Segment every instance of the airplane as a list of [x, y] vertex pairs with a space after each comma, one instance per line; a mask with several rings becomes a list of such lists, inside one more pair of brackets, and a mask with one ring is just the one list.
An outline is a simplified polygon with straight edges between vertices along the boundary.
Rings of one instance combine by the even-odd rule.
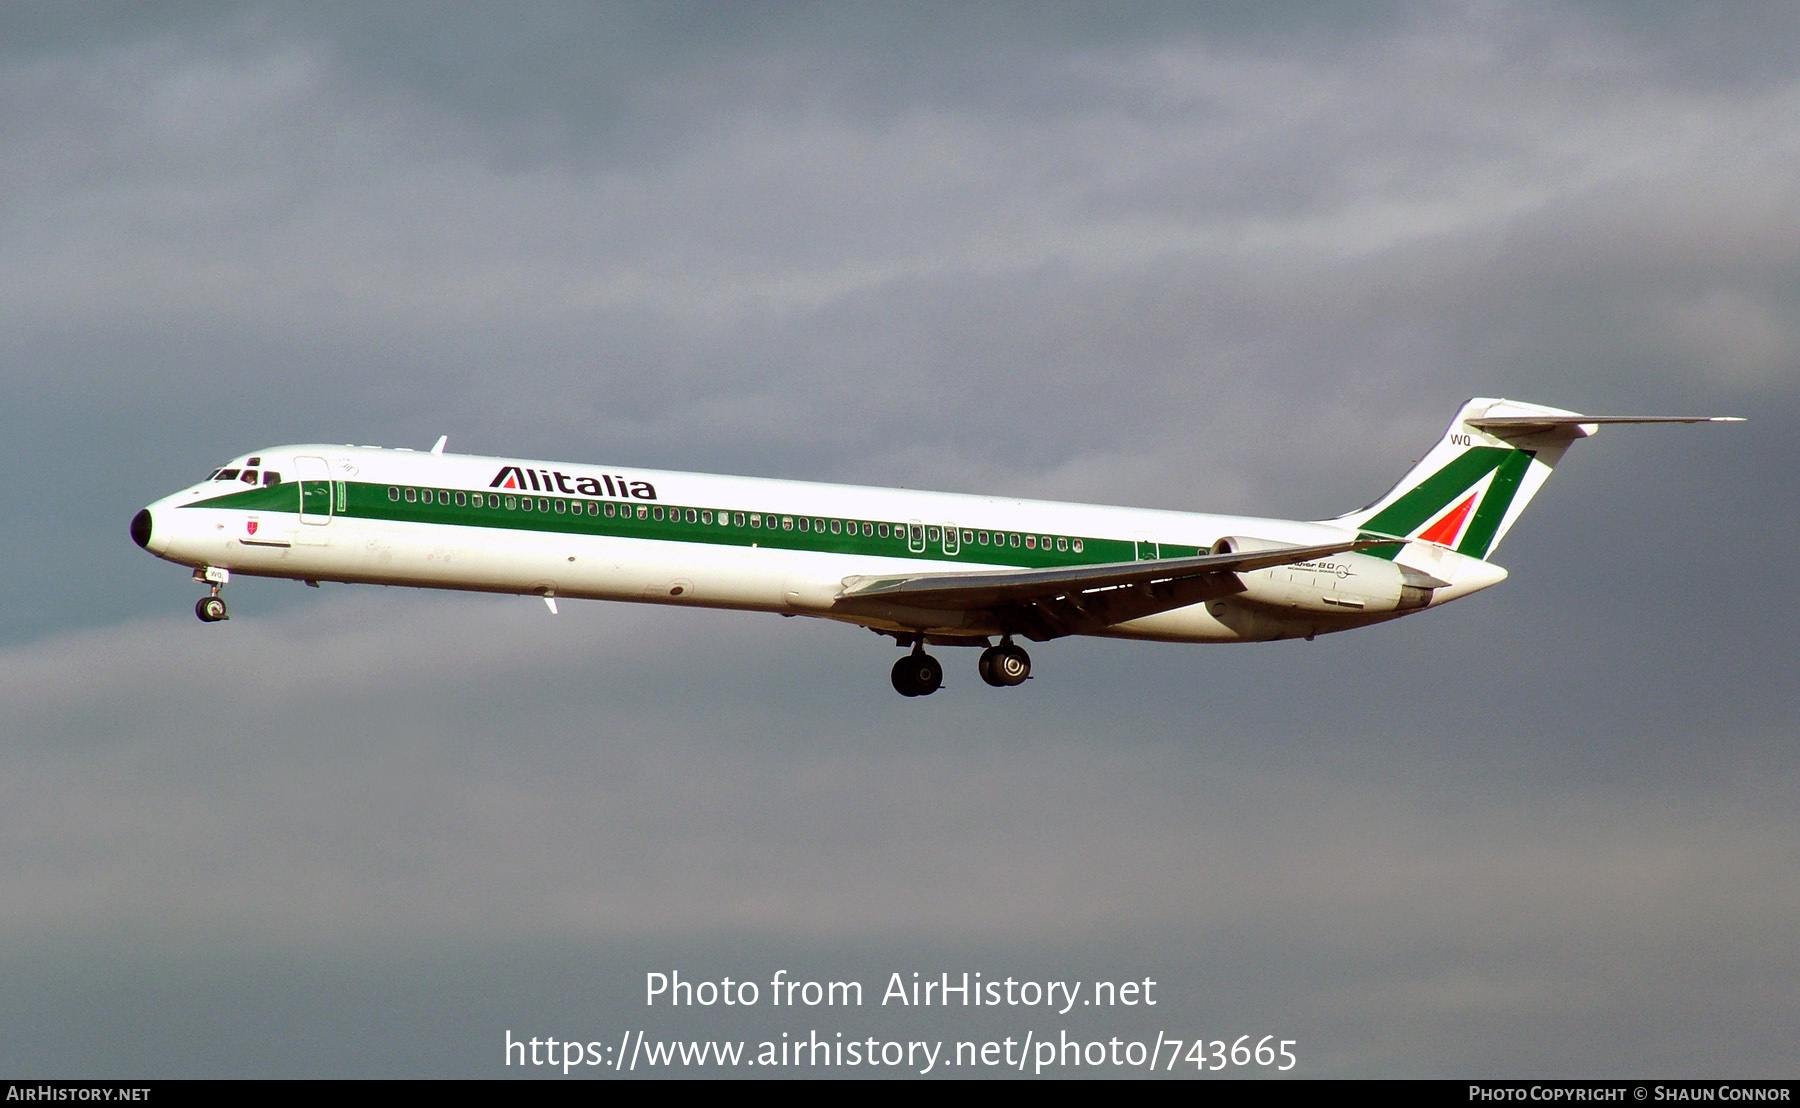
[[977, 672], [990, 687], [1016, 687], [1031, 677], [1031, 658], [1016, 639], [1044, 642], [1075, 634], [1202, 644], [1316, 638], [1434, 609], [1503, 581], [1508, 573], [1489, 559], [1569, 445], [1606, 424], [1740, 422], [1738, 417], [1594, 416], [1495, 397], [1467, 401], [1441, 438], [1392, 490], [1365, 508], [1323, 521], [1297, 521], [449, 454], [442, 436], [429, 452], [363, 446], [289, 445], [238, 456], [206, 479], [140, 509], [128, 528], [138, 547], [188, 568], [208, 592], [194, 608], [203, 623], [229, 618], [221, 591], [234, 575], [533, 595], [555, 612], [557, 599], [582, 598], [823, 617], [869, 628], [907, 650], [891, 668], [892, 685], [905, 697], [929, 695], [943, 686], [943, 667], [926, 645], [981, 647]]

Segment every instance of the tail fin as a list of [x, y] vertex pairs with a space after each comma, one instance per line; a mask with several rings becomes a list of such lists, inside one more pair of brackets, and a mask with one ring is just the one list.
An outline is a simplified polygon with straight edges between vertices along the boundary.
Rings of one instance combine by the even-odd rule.
[[[1369, 507], [1325, 522], [1374, 534], [1432, 543], [1484, 561], [1496, 548], [1571, 443], [1594, 433], [1601, 424], [1742, 422], [1742, 417], [1646, 416], [1590, 416], [1530, 403], [1477, 397], [1464, 404], [1443, 437], [1394, 488]], [[1366, 553], [1391, 558], [1399, 554], [1396, 546], [1384, 554], [1377, 548]]]
[[1496, 547], [1573, 441], [1589, 436], [1602, 424], [1741, 422], [1740, 417], [1640, 416], [1588, 416], [1560, 409], [1502, 399], [1476, 398], [1465, 403], [1440, 441], [1393, 489], [1369, 507], [1326, 522], [1375, 534], [1434, 543], [1470, 557], [1485, 560]]
[[1464, 404], [1441, 439], [1394, 488], [1369, 507], [1329, 522], [1367, 532], [1435, 543], [1464, 555], [1484, 560], [1491, 554], [1573, 441], [1592, 433], [1598, 421], [1584, 423], [1578, 413], [1504, 399], [1476, 398]]

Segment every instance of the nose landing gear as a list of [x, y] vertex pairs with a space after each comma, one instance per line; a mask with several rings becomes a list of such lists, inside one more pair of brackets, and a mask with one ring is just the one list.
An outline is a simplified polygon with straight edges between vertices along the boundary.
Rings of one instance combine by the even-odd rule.
[[221, 568], [201, 567], [194, 571], [194, 580], [210, 586], [210, 595], [201, 598], [195, 605], [195, 614], [200, 621], [208, 623], [223, 621], [229, 619], [226, 603], [220, 594], [223, 586], [229, 581], [229, 571]]

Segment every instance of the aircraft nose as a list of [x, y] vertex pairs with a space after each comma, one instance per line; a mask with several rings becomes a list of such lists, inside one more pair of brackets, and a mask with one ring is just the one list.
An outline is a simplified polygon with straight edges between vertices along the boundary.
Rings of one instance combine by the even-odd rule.
[[130, 534], [133, 540], [142, 548], [148, 550], [153, 528], [151, 512], [146, 508], [139, 511], [132, 519], [130, 525]]

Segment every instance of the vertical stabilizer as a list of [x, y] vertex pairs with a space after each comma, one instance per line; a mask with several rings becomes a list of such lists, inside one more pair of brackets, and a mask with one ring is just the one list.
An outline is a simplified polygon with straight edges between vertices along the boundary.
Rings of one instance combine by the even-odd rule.
[[1393, 489], [1369, 507], [1329, 521], [1365, 532], [1430, 542], [1473, 558], [1486, 560], [1542, 485], [1570, 443], [1591, 433], [1596, 424], [1582, 423], [1580, 413], [1503, 399], [1473, 398], [1462, 407], [1440, 440]]

